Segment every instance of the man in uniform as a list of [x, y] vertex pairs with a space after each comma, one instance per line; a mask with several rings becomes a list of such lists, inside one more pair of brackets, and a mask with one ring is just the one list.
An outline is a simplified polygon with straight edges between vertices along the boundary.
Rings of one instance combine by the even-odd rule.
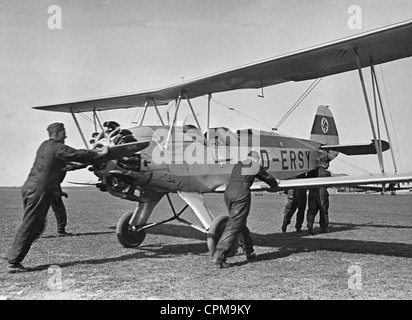
[[25, 272], [25, 268], [21, 264], [32, 244], [42, 232], [45, 226], [46, 216], [52, 202], [54, 192], [60, 188], [62, 170], [68, 162], [90, 163], [96, 158], [105, 155], [108, 151], [107, 147], [103, 147], [99, 150], [76, 150], [64, 144], [66, 137], [66, 132], [62, 123], [53, 123], [47, 127], [50, 139], [43, 142], [38, 149], [34, 163], [27, 179], [22, 188], [24, 211], [23, 221], [18, 229], [11, 247], [7, 254], [8, 265], [5, 270], [9, 273]]
[[[307, 218], [307, 223], [308, 231], [309, 235], [314, 235], [313, 226], [316, 214], [319, 210], [320, 216], [319, 222], [321, 229], [322, 233], [328, 233], [329, 221], [328, 211], [329, 207], [329, 194], [326, 187], [321, 187], [319, 188], [310, 188], [309, 191], [308, 203]], [[318, 168], [308, 173], [307, 176], [308, 178], [321, 177], [330, 177], [331, 173], [327, 169], [329, 168], [329, 164], [330, 160], [327, 155], [322, 155], [319, 159], [319, 164]]]
[[[306, 189], [302, 188], [295, 188], [293, 189], [288, 189], [286, 193], [287, 195], [287, 204], [285, 205], [284, 216], [282, 227], [282, 232], [286, 233], [287, 227], [291, 223], [291, 219], [297, 208], [296, 222], [295, 224], [296, 232], [301, 232], [307, 200], [307, 193]], [[297, 178], [305, 178], [307, 174], [297, 175]]]
[[276, 188], [279, 182], [260, 165], [260, 155], [255, 151], [248, 153], [248, 158], [244, 161], [239, 161], [233, 168], [224, 194], [225, 202], [229, 212], [229, 217], [224, 230], [218, 242], [214, 256], [214, 263], [222, 268], [225, 268], [230, 266], [226, 261], [228, 255], [231, 251], [234, 243], [237, 239], [248, 261], [255, 259], [256, 255], [253, 248], [253, 241], [250, 235], [250, 232], [246, 225], [251, 205], [251, 195], [250, 188], [253, 183], [255, 178], [257, 178], [267, 183], [272, 188]]

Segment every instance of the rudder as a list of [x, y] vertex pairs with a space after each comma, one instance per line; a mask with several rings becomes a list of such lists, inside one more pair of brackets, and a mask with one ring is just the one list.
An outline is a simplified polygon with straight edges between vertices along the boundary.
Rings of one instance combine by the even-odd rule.
[[338, 133], [335, 121], [333, 116], [328, 106], [320, 105], [317, 110], [313, 124], [311, 132], [310, 139], [311, 140], [318, 142], [324, 145], [335, 145], [339, 144], [339, 140]]
[[[318, 142], [324, 145], [339, 145], [339, 138], [337, 129], [335, 121], [331, 111], [328, 106], [320, 105], [317, 110], [313, 124], [310, 136], [310, 140]], [[329, 157], [332, 158], [336, 157], [337, 152], [329, 152]]]

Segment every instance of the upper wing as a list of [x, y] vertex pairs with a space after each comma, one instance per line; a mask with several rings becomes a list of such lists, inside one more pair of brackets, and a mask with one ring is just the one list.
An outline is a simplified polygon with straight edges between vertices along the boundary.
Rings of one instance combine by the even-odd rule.
[[[399, 174], [395, 173], [383, 173], [381, 174], [374, 174], [346, 176], [339, 176], [316, 178], [280, 180], [278, 188], [274, 191], [276, 191], [294, 188], [326, 187], [343, 186], [355, 186], [361, 184], [374, 184], [389, 183], [408, 182], [412, 181], [412, 173]], [[257, 191], [260, 190], [270, 190], [270, 187], [264, 182], [257, 181], [252, 185], [251, 190]], [[220, 186], [214, 192], [224, 192], [226, 186]]]
[[[160, 89], [126, 95], [109, 97], [68, 103], [36, 107], [34, 109], [65, 112], [83, 112], [142, 106], [148, 98], [153, 98], [157, 105], [165, 104], [176, 99], [183, 90], [189, 99], [213, 93], [223, 92], [238, 89], [259, 88], [291, 81], [302, 81], [335, 74], [357, 69], [356, 59], [354, 53], [356, 49], [362, 67], [369, 66], [372, 59], [375, 65], [412, 56], [412, 19], [408, 21], [374, 30], [364, 33], [284, 55], [228, 70], [214, 74], [173, 85]], [[153, 101], [149, 101], [149, 105], [153, 105]]]

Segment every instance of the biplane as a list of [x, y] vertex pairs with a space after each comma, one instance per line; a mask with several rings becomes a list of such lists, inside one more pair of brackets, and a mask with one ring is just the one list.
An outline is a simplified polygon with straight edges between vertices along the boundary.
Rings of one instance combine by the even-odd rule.
[[[263, 182], [255, 181], [251, 189], [257, 191], [276, 191], [295, 187], [346, 186], [365, 184], [386, 184], [412, 181], [412, 174], [386, 173], [383, 169], [380, 173], [319, 178], [297, 179], [298, 175], [314, 170], [320, 155], [325, 154], [332, 160], [340, 153], [348, 155], [376, 154], [382, 169], [382, 155], [384, 151], [390, 150], [391, 141], [384, 141], [377, 132], [363, 76], [363, 69], [370, 66], [372, 77], [372, 84], [379, 97], [374, 103], [377, 109], [381, 99], [374, 66], [412, 56], [412, 20], [404, 22], [273, 58], [172, 85], [160, 89], [88, 100], [33, 107], [38, 110], [71, 113], [87, 149], [109, 145], [109, 154], [90, 167], [99, 180], [97, 187], [113, 196], [138, 203], [135, 209], [122, 215], [118, 222], [116, 231], [119, 242], [126, 247], [137, 247], [144, 241], [147, 229], [174, 220], [184, 223], [206, 234], [208, 247], [212, 254], [228, 217], [224, 214], [215, 216], [207, 206], [203, 193], [223, 192], [234, 164], [245, 157], [248, 151], [255, 150], [261, 154], [261, 164], [280, 181], [278, 189], [272, 190]], [[233, 131], [225, 127], [209, 127], [210, 112], [212, 95], [228, 91], [244, 89], [260, 89], [293, 81], [305, 81], [356, 70], [358, 71], [372, 132], [372, 143], [350, 144], [341, 145], [332, 112], [328, 106], [319, 106], [314, 119], [310, 139], [306, 140], [252, 128]], [[138, 125], [126, 129], [118, 128], [108, 134], [99, 117], [99, 111], [129, 108], [144, 108], [142, 119]], [[149, 219], [157, 204], [164, 197], [168, 198], [173, 214], [170, 219], [149, 223]], [[76, 116], [80, 113], [92, 113], [97, 131], [92, 141], [87, 141]], [[202, 129], [192, 106], [192, 100], [200, 97], [207, 97], [208, 128]], [[187, 103], [195, 121], [195, 125], [177, 125], [177, 116], [183, 103]], [[166, 124], [158, 109], [173, 104], [175, 111], [172, 121]], [[186, 203], [185, 207], [177, 213], [170, 197], [170, 193], [177, 193]], [[190, 206], [200, 222], [200, 226], [185, 219], [180, 216]], [[144, 123], [147, 110], [153, 111], [161, 124], [152, 125]]]

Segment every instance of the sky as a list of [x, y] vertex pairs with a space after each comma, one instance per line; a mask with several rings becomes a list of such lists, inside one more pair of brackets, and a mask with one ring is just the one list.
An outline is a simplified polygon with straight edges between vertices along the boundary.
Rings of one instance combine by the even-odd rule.
[[[66, 144], [76, 148], [85, 148], [70, 114], [48, 112], [35, 110], [31, 107], [142, 91], [161, 87], [284, 54], [411, 19], [412, 15], [412, 2], [408, 0], [338, 0], [157, 0], [60, 0], [0, 0], [0, 110], [2, 118], [0, 129], [0, 144], [3, 150], [0, 157], [0, 186], [21, 186], [27, 177], [39, 145], [48, 138], [46, 127], [53, 122], [64, 122], [67, 134]], [[357, 70], [324, 78], [320, 83], [279, 128], [277, 132], [308, 139], [317, 105], [329, 105], [337, 125], [341, 143], [368, 143], [373, 139]], [[298, 82], [290, 82], [264, 89], [264, 98], [259, 98], [260, 90], [246, 90], [215, 94], [212, 106], [211, 126], [224, 125], [234, 129], [251, 127], [270, 131], [310, 85], [311, 81]], [[411, 88], [412, 58], [407, 58], [376, 67], [387, 110], [397, 172], [412, 172], [412, 154], [410, 139], [412, 135], [412, 92]], [[330, 170], [337, 173], [371, 173], [380, 171], [376, 156], [349, 157], [341, 154], [331, 164]], [[135, 110], [103, 113], [103, 119], [116, 120], [126, 128], [139, 118]], [[204, 97], [191, 101], [205, 127], [207, 101]], [[66, 180], [93, 180], [92, 174], [86, 171], [68, 173]], [[353, 5], [361, 10], [356, 29], [350, 22], [355, 12], [348, 9]], [[80, 122], [87, 134], [94, 130], [88, 118], [79, 117]], [[395, 171], [389, 150], [385, 155], [385, 171]], [[370, 91], [370, 70], [364, 69], [365, 80]], [[62, 18], [56, 21], [58, 11], [51, 11], [51, 6], [58, 6]]]

